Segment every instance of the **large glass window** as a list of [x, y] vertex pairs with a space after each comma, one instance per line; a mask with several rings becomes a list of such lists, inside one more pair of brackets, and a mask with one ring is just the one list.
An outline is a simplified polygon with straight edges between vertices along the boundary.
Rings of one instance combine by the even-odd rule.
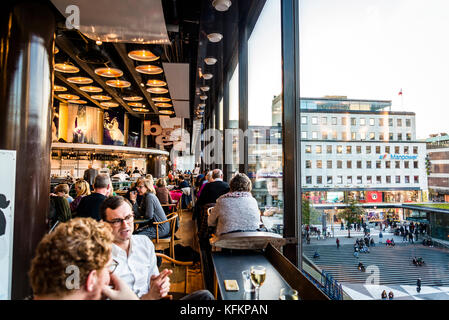
[[[250, 134], [248, 140], [248, 156], [254, 160], [248, 163], [248, 172], [253, 184], [252, 192], [257, 201], [262, 214], [262, 218], [265, 225], [270, 231], [282, 233], [283, 209], [282, 131], [282, 78], [281, 23], [280, 2], [276, 0], [267, 0], [263, 9], [248, 40], [248, 131], [255, 129], [266, 133], [267, 141], [251, 141]], [[304, 132], [300, 135], [304, 139], [310, 138], [317, 139], [315, 131], [310, 137], [303, 126]], [[308, 116], [301, 116], [301, 125], [308, 125]], [[307, 184], [312, 184], [312, 175], [308, 174]], [[306, 146], [306, 152], [311, 152], [311, 146]], [[312, 166], [311, 160], [306, 166]]]
[[229, 127], [233, 129], [232, 132], [232, 159], [231, 170], [233, 174], [239, 170], [240, 156], [240, 146], [239, 123], [239, 77], [238, 75], [239, 71], [238, 64], [231, 77], [229, 84]]
[[[376, 250], [384, 251], [385, 247], [377, 246], [381, 225], [394, 237], [395, 224], [409, 226], [411, 222], [400, 205], [406, 202], [448, 201], [449, 184], [439, 189], [431, 187], [432, 177], [442, 179], [443, 173], [427, 172], [429, 165], [425, 157], [438, 152], [439, 143], [448, 145], [448, 111], [444, 104], [449, 87], [447, 76], [449, 69], [449, 46], [444, 40], [449, 29], [449, 2], [444, 0], [368, 0], [364, 1], [344, 0], [298, 0], [300, 5], [299, 49], [301, 105], [307, 106], [306, 101], [313, 105], [313, 117], [338, 118], [337, 125], [327, 126], [326, 131], [333, 130], [347, 142], [328, 140], [325, 144], [335, 146], [335, 152], [315, 156], [325, 163], [334, 162], [334, 168], [321, 171], [323, 176], [336, 176], [336, 185], [302, 186], [302, 193], [320, 192], [322, 203], [311, 202], [311, 212], [316, 212], [317, 218], [310, 224], [322, 231], [330, 231], [334, 238], [322, 241], [311, 235], [310, 243], [303, 242], [303, 268], [309, 260], [311, 265], [348, 284], [348, 294], [353, 300], [368, 294], [357, 269], [341, 254], [329, 255], [324, 246], [335, 246], [335, 238], [352, 237], [363, 237], [363, 231], [360, 235], [353, 235], [347, 224], [356, 222], [365, 223], [376, 244]], [[373, 263], [380, 268], [380, 285], [398, 286], [406, 283], [392, 278], [388, 280], [383, 276], [395, 267], [396, 262], [387, 259]], [[408, 285], [416, 285], [416, 269], [404, 266], [401, 271]], [[352, 198], [362, 211], [353, 219], [344, 214]], [[449, 162], [449, 157], [434, 160], [437, 164]], [[438, 276], [428, 276], [429, 283], [439, 281]], [[316, 249], [321, 255], [321, 259], [312, 259]], [[345, 238], [346, 244], [353, 246], [355, 242]], [[444, 273], [446, 266], [441, 265], [439, 270]]]

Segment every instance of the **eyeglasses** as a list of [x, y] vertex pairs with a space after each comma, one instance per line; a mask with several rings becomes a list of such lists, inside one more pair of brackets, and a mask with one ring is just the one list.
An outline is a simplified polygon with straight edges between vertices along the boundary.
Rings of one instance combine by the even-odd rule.
[[128, 223], [132, 221], [134, 217], [134, 214], [132, 214], [127, 216], [123, 219], [119, 219], [121, 218], [114, 219], [110, 221], [105, 220], [107, 222], [114, 226], [118, 226], [122, 224], [122, 222], [124, 222]]
[[119, 263], [114, 259], [113, 260], [111, 263], [108, 267], [110, 274], [114, 273], [114, 272], [116, 269]]

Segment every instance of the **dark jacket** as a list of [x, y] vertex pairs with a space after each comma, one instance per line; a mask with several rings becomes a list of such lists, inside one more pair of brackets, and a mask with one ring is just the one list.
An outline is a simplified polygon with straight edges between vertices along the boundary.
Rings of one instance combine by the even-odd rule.
[[77, 212], [76, 217], [89, 217], [99, 221], [101, 220], [100, 211], [100, 207], [103, 202], [106, 198], [107, 197], [99, 193], [91, 193], [93, 194], [83, 197], [81, 200], [76, 211]]
[[223, 181], [215, 181], [206, 184], [201, 192], [200, 196], [197, 201], [195, 207], [195, 211], [193, 215], [193, 219], [196, 219], [199, 215], [202, 206], [211, 203], [216, 203], [216, 200], [221, 196], [229, 192], [230, 188], [228, 183]]
[[84, 178], [84, 180], [88, 182], [90, 186], [93, 186], [94, 182], [95, 179], [98, 174], [98, 171], [95, 169], [91, 168], [86, 170], [85, 170], [83, 178]]

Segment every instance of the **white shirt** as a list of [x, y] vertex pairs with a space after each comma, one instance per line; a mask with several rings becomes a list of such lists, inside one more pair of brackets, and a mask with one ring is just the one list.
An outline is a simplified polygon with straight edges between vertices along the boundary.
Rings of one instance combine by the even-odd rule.
[[125, 250], [114, 244], [112, 248], [112, 257], [119, 263], [114, 273], [119, 277], [140, 297], [148, 292], [152, 275], [159, 275], [159, 271], [157, 265], [157, 261], [154, 246], [147, 236], [143, 235], [132, 235], [130, 239], [130, 247], [128, 257]]

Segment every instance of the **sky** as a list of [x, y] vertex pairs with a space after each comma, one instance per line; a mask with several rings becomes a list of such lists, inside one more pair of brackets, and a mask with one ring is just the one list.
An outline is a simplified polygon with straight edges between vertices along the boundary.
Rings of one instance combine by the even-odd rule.
[[[416, 113], [416, 128], [417, 138], [426, 138], [430, 133], [449, 132], [449, 101], [446, 96], [449, 90], [449, 0], [300, 0], [300, 92], [302, 97], [322, 97], [326, 95], [341, 95], [353, 99], [369, 99], [392, 100], [392, 111], [410, 111]], [[279, 0], [268, 0], [266, 5], [248, 43], [249, 53], [249, 122], [258, 125], [271, 125], [271, 99], [281, 92], [281, 36]], [[402, 98], [398, 93], [402, 89]]]

